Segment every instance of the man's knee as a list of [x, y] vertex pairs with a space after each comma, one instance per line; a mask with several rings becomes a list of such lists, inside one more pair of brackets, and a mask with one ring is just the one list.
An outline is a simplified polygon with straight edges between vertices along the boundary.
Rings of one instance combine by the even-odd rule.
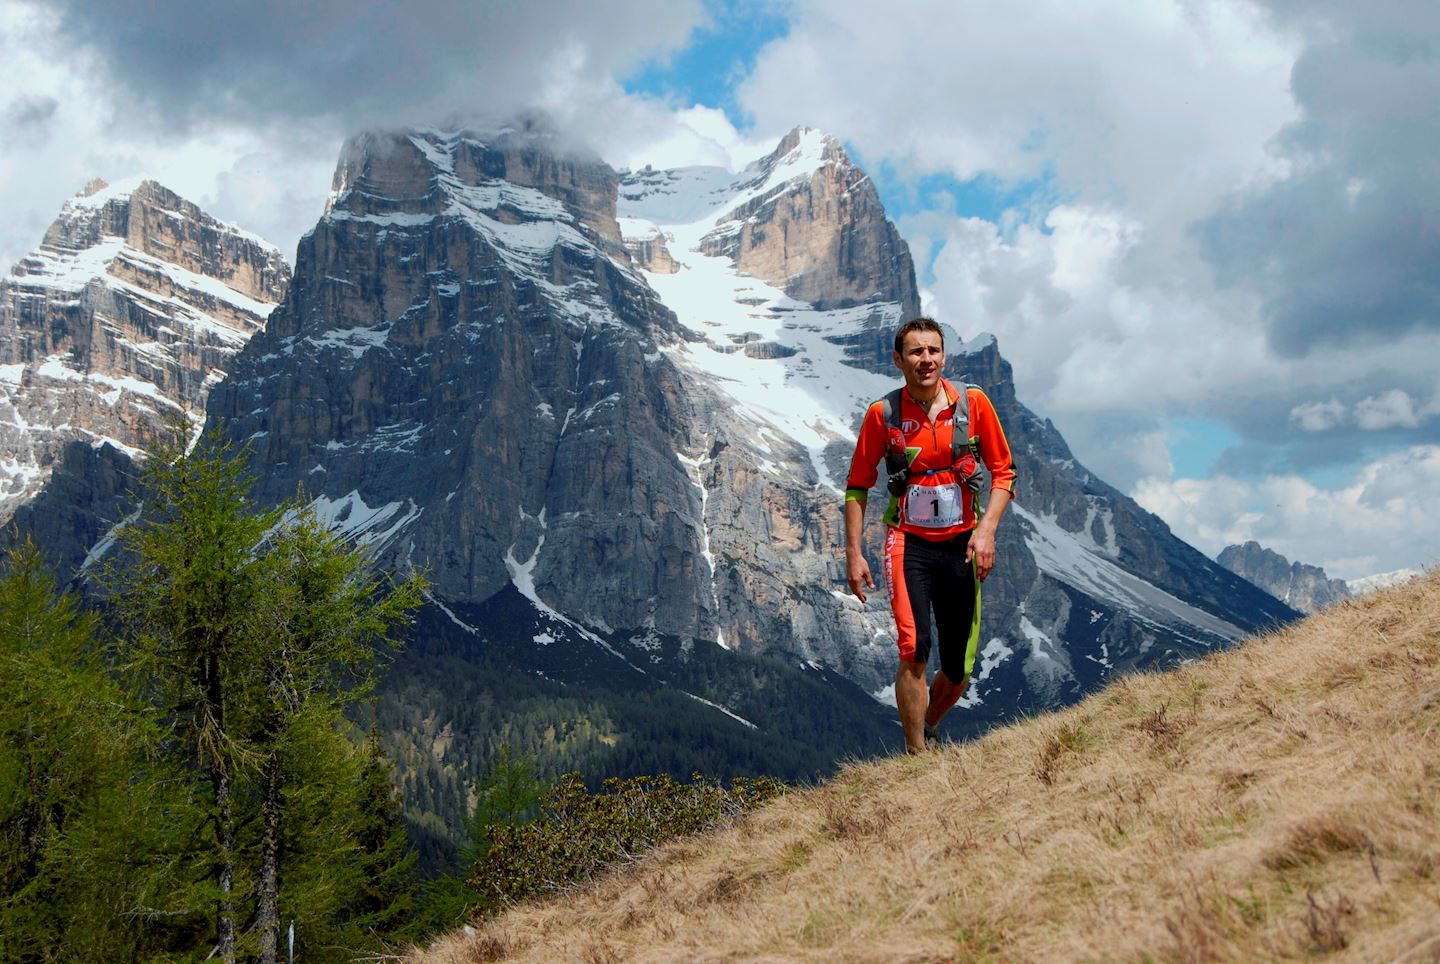
[[924, 679], [926, 668], [926, 663], [919, 661], [902, 659], [898, 662], [897, 677], [916, 678]]

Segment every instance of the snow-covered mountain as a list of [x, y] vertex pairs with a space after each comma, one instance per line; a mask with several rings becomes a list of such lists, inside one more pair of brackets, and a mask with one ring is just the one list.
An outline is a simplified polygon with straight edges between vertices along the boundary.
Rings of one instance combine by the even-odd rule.
[[[868, 179], [831, 136], [800, 128], [746, 169], [615, 172], [596, 158], [561, 150], [545, 132], [420, 131], [355, 138], [344, 151], [328, 213], [301, 243], [291, 292], [210, 399], [211, 422], [254, 448], [265, 498], [280, 501], [303, 483], [324, 515], [370, 542], [388, 565], [426, 565], [439, 599], [453, 611], [516, 592], [568, 638], [641, 668], [659, 639], [701, 642], [828, 668], [878, 695], [894, 671], [890, 618], [880, 597], [864, 608], [844, 590], [839, 504], [855, 429], [864, 406], [896, 384], [888, 349], [895, 324], [918, 311], [913, 264]], [[1160, 521], [1077, 465], [1052, 426], [1020, 405], [994, 338], [951, 336], [950, 375], [984, 385], [1004, 418], [1021, 470], [1020, 500], [1002, 532], [1000, 574], [988, 583], [985, 655], [969, 704], [997, 714], [1066, 702], [1117, 670], [1186, 658], [1294, 613], [1177, 540]], [[522, 643], [539, 651], [552, 633], [525, 628]]]
[[1352, 595], [1358, 596], [1402, 585], [1424, 574], [1419, 570], [1407, 568], [1392, 571], [1355, 579], [1347, 580], [1347, 587]]
[[[894, 671], [893, 625], [881, 592], [863, 606], [845, 588], [840, 499], [862, 410], [899, 382], [890, 360], [894, 326], [920, 310], [912, 260], [869, 179], [832, 136], [799, 128], [741, 172], [710, 168], [621, 172], [534, 127], [485, 133], [426, 129], [358, 136], [344, 146], [327, 212], [301, 242], [285, 298], [237, 354], [205, 365], [227, 371], [206, 400], [209, 428], [250, 447], [263, 501], [278, 504], [303, 489], [321, 515], [374, 550], [380, 566], [425, 568], [433, 595], [384, 699], [403, 702], [418, 679], [451, 692], [418, 732], [405, 731], [401, 757], [453, 784], [456, 760], [482, 759], [469, 688], [485, 674], [518, 673], [599, 701], [583, 726], [557, 726], [546, 744], [563, 758], [566, 733], [594, 733], [601, 714], [616, 765], [686, 770], [687, 747], [727, 740], [726, 759], [752, 773], [787, 758], [793, 775], [894, 743], [899, 733], [885, 700]], [[947, 335], [949, 377], [982, 385], [995, 403], [1018, 461], [1018, 501], [1000, 529], [998, 570], [986, 583], [982, 655], [956, 731], [1068, 702], [1119, 672], [1187, 659], [1296, 613], [1174, 537], [1160, 520], [1080, 466], [1052, 425], [1016, 400], [1010, 367], [991, 335]], [[80, 443], [75, 472], [59, 472], [30, 515], [80, 560], [99, 536], [70, 518], [117, 520], [124, 513], [123, 452]], [[670, 735], [671, 756], [635, 751], [662, 739], [655, 718], [697, 728]], [[150, 341], [127, 333], [117, 354], [146, 358]], [[882, 525], [871, 517], [868, 553], [878, 563]], [[626, 717], [638, 704], [679, 710]]]
[[[257, 237], [220, 222], [151, 180], [112, 185], [94, 182], [66, 204], [37, 249], [16, 264], [10, 277], [0, 282], [0, 521], [7, 521], [43, 489], [72, 443], [99, 450], [104, 445], [133, 456], [179, 413], [199, 423], [209, 390], [224, 376], [229, 360], [259, 328], [284, 293], [290, 271], [277, 249]], [[79, 450], [71, 457], [78, 462], [92, 458]]]

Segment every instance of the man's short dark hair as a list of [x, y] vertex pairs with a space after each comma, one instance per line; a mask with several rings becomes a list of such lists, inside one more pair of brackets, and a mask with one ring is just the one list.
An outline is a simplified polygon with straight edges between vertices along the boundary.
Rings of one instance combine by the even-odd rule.
[[938, 323], [933, 318], [922, 316], [906, 321], [897, 331], [894, 341], [894, 351], [898, 354], [903, 353], [903, 345], [905, 336], [912, 332], [919, 331], [926, 331], [936, 333], [940, 337], [942, 350], [944, 346], [944, 338], [943, 331]]

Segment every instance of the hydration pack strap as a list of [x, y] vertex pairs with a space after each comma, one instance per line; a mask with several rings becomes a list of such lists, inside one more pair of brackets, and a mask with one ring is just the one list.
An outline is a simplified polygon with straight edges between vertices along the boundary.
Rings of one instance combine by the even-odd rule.
[[[962, 485], [977, 493], [982, 485], [979, 452], [970, 437], [968, 386], [963, 384], [958, 389], [952, 432], [951, 464], [948, 468], [911, 472], [909, 456], [905, 449], [901, 415], [903, 387], [888, 393], [882, 400], [884, 418], [887, 429], [886, 463], [888, 492], [897, 498], [903, 495], [911, 477], [929, 475], [942, 471], [954, 471]], [[967, 468], [961, 463], [968, 455], [974, 457]]]

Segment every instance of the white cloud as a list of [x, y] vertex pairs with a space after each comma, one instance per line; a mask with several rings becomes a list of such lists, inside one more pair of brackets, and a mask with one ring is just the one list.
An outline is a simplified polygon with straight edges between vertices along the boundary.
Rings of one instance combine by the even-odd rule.
[[1141, 505], [1164, 518], [1179, 536], [1213, 556], [1224, 546], [1253, 539], [1294, 561], [1323, 566], [1331, 577], [1350, 579], [1403, 567], [1426, 569], [1440, 560], [1440, 446], [1420, 445], [1388, 455], [1363, 465], [1345, 486], [1327, 490], [1295, 475], [1272, 475], [1256, 481], [1221, 476], [1209, 479], [1142, 480], [1131, 494]]
[[701, 106], [672, 110], [664, 105], [633, 100], [636, 122], [633, 130], [604, 151], [609, 161], [618, 167], [635, 169], [648, 164], [658, 169], [705, 165], [736, 170], [774, 150], [783, 130], [765, 136], [741, 135], [722, 110]]
[[1415, 428], [1426, 418], [1434, 414], [1435, 401], [1418, 409], [1415, 400], [1404, 390], [1392, 388], [1382, 392], [1364, 397], [1351, 408], [1334, 398], [1324, 402], [1309, 402], [1294, 406], [1290, 413], [1290, 421], [1306, 432], [1323, 432], [1351, 423], [1364, 431], [1374, 431], [1394, 428]]
[[1267, 367], [1263, 332], [1247, 324], [1244, 301], [1188, 290], [1180, 279], [1164, 276], [1151, 280], [1132, 276], [1130, 258], [1146, 234], [1141, 223], [1117, 210], [1064, 204], [1052, 210], [1042, 227], [1019, 226], [1012, 239], [1005, 239], [996, 225], [974, 218], [955, 224], [935, 260], [933, 290], [937, 307], [963, 331], [990, 330], [999, 337], [1002, 351], [1013, 361], [1022, 398], [1049, 414], [1132, 414], [1139, 410], [1161, 414], [1207, 403], [1219, 393], [1272, 372]]
[[1300, 404], [1291, 409], [1290, 421], [1309, 433], [1325, 431], [1340, 425], [1344, 420], [1347, 408], [1335, 398], [1324, 402], [1313, 402]]
[[1420, 420], [1415, 410], [1414, 402], [1407, 393], [1399, 389], [1391, 389], [1379, 395], [1366, 397], [1355, 406], [1355, 419], [1360, 428], [1367, 430], [1378, 430], [1396, 427], [1416, 427]]
[[355, 4], [347, 0], [252, 0], [242, 5], [220, 0], [42, 0], [60, 12], [60, 27], [70, 45], [84, 45], [103, 61], [112, 80], [171, 129], [218, 123], [262, 128], [281, 118], [353, 132], [357, 128], [446, 122], [450, 118], [505, 115], [545, 102], [554, 92], [581, 96], [647, 59], [667, 56], [682, 46], [706, 17], [699, 0], [673, 0], [659, 5], [645, 0], [527, 0], [411, 0], [403, 4]]
[[[542, 5], [468, 4], [452, 18], [409, 10], [375, 12], [397, 25], [392, 38], [377, 35], [356, 18], [326, 24], [323, 8], [274, 4], [273, 16], [256, 7], [227, 35], [221, 29], [234, 10], [177, 3], [170, 26], [197, 39], [168, 53], [138, 23], [169, 15], [151, 3], [137, 3], [125, 30], [102, 29], [108, 18], [127, 18], [115, 8], [0, 0], [0, 211], [0, 273], [36, 245], [66, 199], [97, 175], [111, 181], [142, 175], [153, 177], [212, 213], [268, 238], [292, 258], [297, 240], [321, 214], [341, 142], [361, 124], [485, 123], [525, 105], [552, 113], [561, 132], [613, 158], [634, 143], [672, 142], [668, 156], [718, 164], [749, 144], [714, 111], [675, 111], [671, 105], [626, 95], [612, 78], [615, 72], [678, 47], [703, 16], [693, 1], [657, 8], [635, 0], [606, 6], [567, 0], [546, 0]], [[310, 59], [311, 29], [350, 32], [354, 45], [333, 44], [335, 58]], [[358, 72], [345, 61], [373, 48], [381, 53]], [[194, 51], [215, 46], [213, 70]], [[191, 70], [191, 83], [180, 83], [172, 74]]]
[[1171, 454], [1171, 433], [1161, 429], [1136, 433], [1129, 437], [1126, 453], [1139, 472], [1148, 478], [1172, 478], [1175, 470]]
[[21, 140], [8, 140], [0, 154], [0, 208], [12, 215], [0, 221], [0, 272], [36, 246], [64, 201], [96, 176], [112, 181], [143, 175], [152, 177], [224, 220], [232, 220], [280, 245], [293, 258], [295, 241], [320, 215], [339, 145], [338, 136], [312, 136], [303, 129], [255, 130], [232, 125], [211, 127], [182, 138], [170, 137], [137, 120], [132, 123], [123, 92], [112, 86], [91, 56], [58, 38], [55, 16], [41, 7], [0, 0], [0, 52], [8, 67], [0, 76], [0, 105], [54, 101], [54, 106], [40, 130]]
[[1164, 212], [1170, 224], [1187, 220], [1238, 180], [1273, 174], [1265, 141], [1296, 113], [1287, 85], [1299, 42], [1270, 28], [1262, 11], [1234, 0], [1074, 3], [1052, 0], [1017, 5], [968, 0], [912, 0], [877, 13], [873, 3], [795, 0], [788, 34], [763, 50], [738, 95], [763, 128], [783, 126], [802, 120], [842, 133], [870, 157], [885, 157], [920, 172], [947, 171], [964, 180], [984, 172], [1012, 182], [1054, 173], [1064, 191], [1137, 210]]
[[1426, 418], [1440, 414], [1440, 380], [1437, 380], [1431, 399], [1419, 412], [1420, 416]]

